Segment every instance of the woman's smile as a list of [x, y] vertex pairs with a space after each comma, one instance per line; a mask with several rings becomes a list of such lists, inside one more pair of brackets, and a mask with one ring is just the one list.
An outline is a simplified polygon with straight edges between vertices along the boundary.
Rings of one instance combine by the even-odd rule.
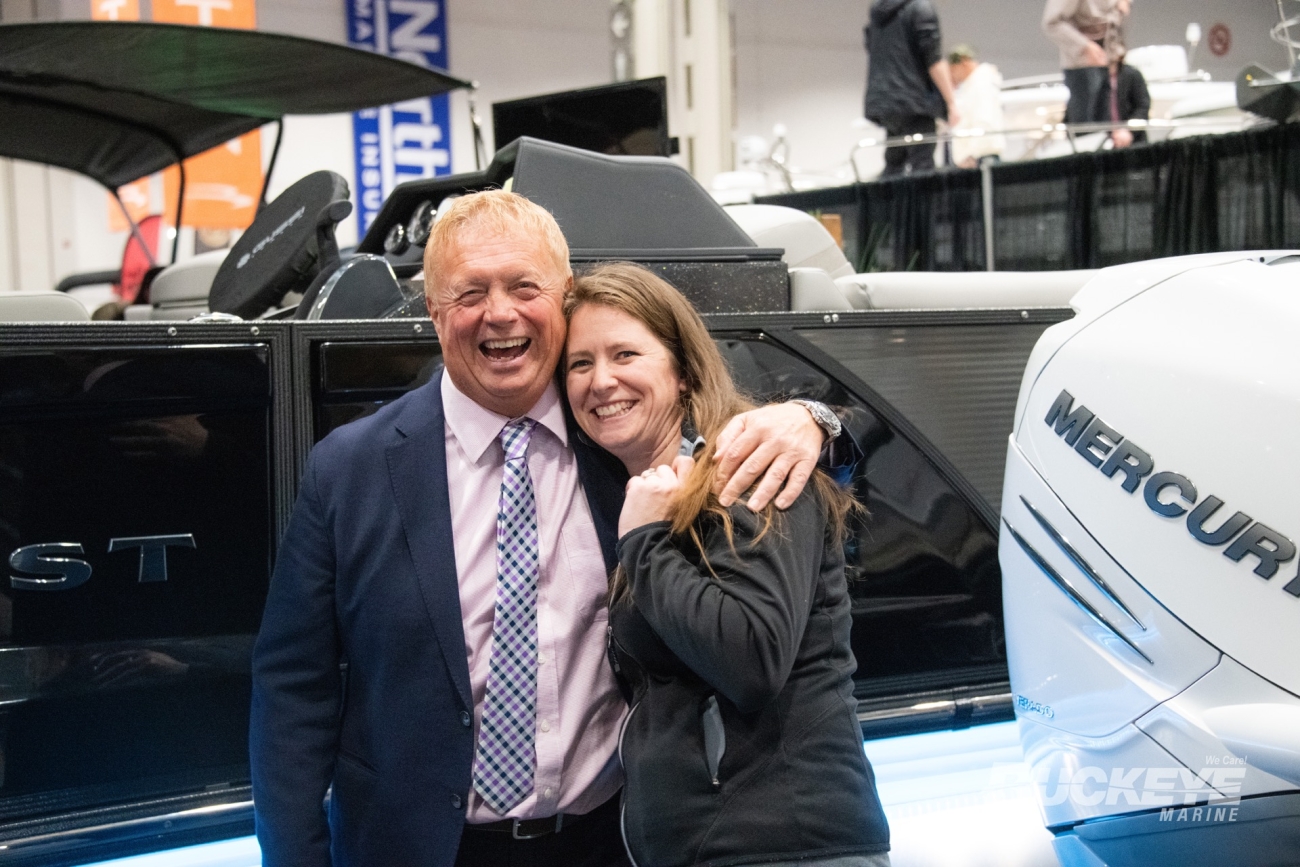
[[566, 359], [566, 383], [569, 399], [581, 428], [598, 444], [615, 455], [633, 472], [671, 460], [679, 447], [684, 385], [671, 352], [639, 320], [617, 309], [599, 304], [586, 304], [575, 311], [570, 322]]
[[607, 420], [625, 414], [631, 410], [637, 403], [636, 401], [627, 400], [595, 407], [592, 411], [597, 417], [603, 420]]

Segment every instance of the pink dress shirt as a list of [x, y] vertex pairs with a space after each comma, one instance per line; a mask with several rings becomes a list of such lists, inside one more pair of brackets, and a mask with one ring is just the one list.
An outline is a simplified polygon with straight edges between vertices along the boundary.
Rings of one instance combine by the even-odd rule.
[[[540, 818], [562, 813], [583, 814], [601, 805], [618, 791], [623, 778], [617, 760], [617, 739], [626, 708], [606, 659], [607, 579], [603, 558], [573, 451], [568, 447], [567, 431], [558, 393], [553, 383], [528, 414], [539, 424], [530, 441], [527, 460], [538, 506], [540, 565], [538, 596], [537, 761], [533, 792], [504, 816], [497, 814], [471, 789], [467, 806], [467, 821], [476, 824], [507, 818]], [[444, 372], [441, 387], [446, 423], [446, 459], [455, 555], [474, 709], [474, 733], [477, 740], [489, 666], [496, 592], [496, 525], [504, 456], [497, 434], [510, 419], [485, 409], [459, 391]]]

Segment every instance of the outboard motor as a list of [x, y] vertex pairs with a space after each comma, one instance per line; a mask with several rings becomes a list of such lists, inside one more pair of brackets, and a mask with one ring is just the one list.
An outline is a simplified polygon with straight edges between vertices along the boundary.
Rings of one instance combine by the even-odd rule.
[[1005, 478], [1000, 545], [1009, 670], [1023, 748], [1061, 864], [1066, 866], [1295, 864], [1300, 856], [1300, 589], [1295, 542], [1300, 536], [1300, 353], [1300, 256], [1230, 253], [1160, 260], [1105, 269], [1074, 296], [1077, 317], [1046, 330], [1030, 358], [1018, 401]]

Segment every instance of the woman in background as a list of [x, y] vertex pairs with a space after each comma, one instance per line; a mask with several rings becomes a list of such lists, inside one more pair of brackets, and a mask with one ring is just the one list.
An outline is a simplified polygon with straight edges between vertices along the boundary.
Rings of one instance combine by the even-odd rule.
[[888, 830], [862, 744], [851, 683], [856, 664], [848, 643], [851, 621], [842, 547], [846, 515], [856, 506], [848, 495], [820, 473], [788, 511], [721, 508], [712, 489], [714, 440], [731, 416], [752, 406], [739, 395], [713, 340], [690, 303], [670, 285], [639, 266], [613, 262], [579, 278], [565, 305], [570, 324], [564, 367], [568, 398], [581, 430], [621, 460], [631, 475], [619, 524], [619, 564], [611, 583], [611, 647], [618, 671], [632, 686], [635, 701], [622, 734], [621, 755], [626, 775], [623, 830], [630, 857], [639, 867], [674, 867], [704, 863], [881, 867], [888, 864]]

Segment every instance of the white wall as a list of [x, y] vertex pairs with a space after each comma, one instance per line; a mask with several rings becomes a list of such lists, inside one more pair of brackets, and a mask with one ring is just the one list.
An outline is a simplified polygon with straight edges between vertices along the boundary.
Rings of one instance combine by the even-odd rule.
[[[481, 84], [475, 96], [483, 124], [487, 159], [493, 151], [492, 102], [606, 83], [610, 80], [606, 0], [535, 0], [527, 4], [496, 0], [447, 0], [449, 73]], [[273, 197], [298, 178], [318, 169], [331, 169], [351, 179], [354, 165], [350, 115], [287, 118], [284, 139], [268, 193]], [[258, 0], [259, 29], [339, 42], [346, 41], [346, 18], [342, 0]], [[458, 173], [476, 170], [467, 94], [460, 90], [451, 96], [452, 171]], [[339, 226], [338, 235], [341, 246], [357, 243], [355, 215]], [[271, 127], [264, 134], [264, 148], [269, 156]]]
[[[612, 81], [607, 0], [531, 0], [527, 3], [508, 0], [448, 0], [448, 42], [450, 73], [480, 83], [477, 98], [489, 155], [492, 147], [491, 103], [574, 88], [595, 86]], [[452, 104], [453, 171], [473, 171], [474, 160], [463, 92], [456, 94]]]
[[[510, 0], [446, 0], [449, 70], [454, 76], [481, 83], [476, 96], [490, 158], [492, 144], [491, 103], [561, 90], [599, 85], [611, 81], [606, 0], [531, 0], [527, 4]], [[259, 29], [340, 42], [346, 40], [344, 0], [258, 0]], [[473, 171], [475, 166], [465, 93], [453, 94], [451, 110], [453, 172]], [[350, 175], [350, 142], [347, 168]]]
[[852, 144], [867, 133], [855, 124], [861, 118], [866, 66], [861, 29], [867, 12], [863, 0], [817, 0], [813, 4], [794, 0], [732, 0], [735, 28], [737, 136], [760, 135], [771, 140], [774, 124], [787, 126], [791, 167], [806, 172], [833, 173], [847, 161]]

